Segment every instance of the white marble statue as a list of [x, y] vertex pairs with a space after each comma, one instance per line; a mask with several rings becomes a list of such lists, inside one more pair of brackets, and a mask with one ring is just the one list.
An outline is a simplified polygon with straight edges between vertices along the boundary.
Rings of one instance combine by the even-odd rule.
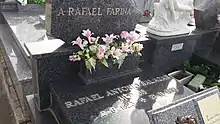
[[160, 0], [160, 2], [154, 3], [154, 16], [148, 25], [147, 32], [160, 36], [167, 36], [178, 35], [188, 33], [190, 32], [189, 27], [188, 29], [187, 25], [191, 19], [190, 14], [193, 10], [193, 0]]

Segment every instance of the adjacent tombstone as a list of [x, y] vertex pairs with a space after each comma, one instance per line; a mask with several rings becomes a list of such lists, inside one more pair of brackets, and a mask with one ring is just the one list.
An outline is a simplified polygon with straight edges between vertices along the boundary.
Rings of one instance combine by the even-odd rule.
[[0, 12], [13, 12], [17, 11], [18, 7], [17, 6], [16, 0], [0, 0]]
[[[213, 111], [213, 108], [217, 108], [218, 104], [215, 104], [215, 102], [218, 103], [219, 103], [219, 91], [218, 87], [213, 87], [211, 88], [206, 90], [189, 96], [176, 101], [166, 106], [153, 110], [147, 112], [150, 119], [151, 124], [177, 124], [177, 118], [180, 117], [180, 118], [185, 117], [185, 118], [188, 117], [194, 118], [197, 123], [198, 124], [206, 124], [204, 119], [207, 117], [213, 122], [213, 120], [216, 120], [216, 122], [215, 124], [219, 123], [219, 120], [217, 120], [220, 117], [217, 114], [215, 118], [211, 114], [216, 113], [214, 114], [219, 113], [219, 111], [215, 109]], [[189, 124], [193, 124], [195, 123], [191, 123]], [[208, 105], [210, 104], [211, 106]], [[210, 123], [213, 124], [215, 123]], [[214, 99], [214, 103], [213, 102]]]
[[107, 0], [109, 1], [101, 0], [48, 0], [46, 4], [46, 25], [47, 33], [54, 37], [59, 38], [63, 40], [68, 43], [75, 39], [75, 38], [81, 34], [82, 30], [89, 29], [96, 34], [100, 36], [104, 36], [106, 34], [120, 34], [120, 32], [124, 30], [129, 31], [133, 30], [143, 14], [139, 9], [137, 5], [137, 0]]

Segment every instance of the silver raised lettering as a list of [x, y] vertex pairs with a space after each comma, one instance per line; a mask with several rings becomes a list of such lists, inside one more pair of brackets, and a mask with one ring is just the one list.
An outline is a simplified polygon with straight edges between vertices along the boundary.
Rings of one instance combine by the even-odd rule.
[[88, 97], [85, 97], [86, 101], [86, 103], [94, 101]]
[[74, 106], [82, 105], [84, 103], [80, 103], [78, 100], [74, 100]]
[[82, 15], [86, 15], [88, 10], [88, 8], [82, 8]]
[[93, 94], [92, 96], [91, 94], [91, 99], [92, 97], [94, 101], [99, 100], [104, 98], [104, 96], [101, 97], [99, 94]]
[[113, 14], [111, 9], [113, 8], [107, 8], [107, 15], [112, 15]]
[[120, 13], [120, 8], [115, 8], [115, 15], [119, 15]]
[[65, 104], [68, 109], [74, 107], [73, 103], [70, 101], [66, 102], [65, 103]]
[[69, 16], [75, 15], [72, 13], [74, 12], [74, 8], [70, 7], [69, 8]]
[[79, 98], [79, 100], [81, 103], [82, 104], [86, 103], [85, 102], [85, 97], [81, 97], [83, 98]]
[[81, 11], [80, 8], [77, 7], [75, 15], [81, 15]]
[[126, 15], [131, 15], [131, 9], [130, 8], [126, 8]]
[[57, 16], [63, 15], [64, 16], [65, 15], [63, 10], [64, 9], [60, 8], [59, 13], [58, 12]]
[[92, 8], [92, 16], [96, 16], [97, 14], [97, 8]]
[[84, 15], [91, 15], [91, 12], [89, 8], [87, 8], [87, 13]]
[[98, 15], [101, 16], [102, 15], [101, 10], [101, 8], [98, 8]]
[[107, 97], [111, 96], [115, 95], [111, 93], [112, 92], [106, 91], [106, 95]]

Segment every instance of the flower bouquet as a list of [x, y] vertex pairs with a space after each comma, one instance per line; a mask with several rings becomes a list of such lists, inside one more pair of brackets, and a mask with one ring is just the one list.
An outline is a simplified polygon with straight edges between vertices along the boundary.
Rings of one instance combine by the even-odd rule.
[[135, 73], [140, 72], [140, 69], [138, 68], [139, 60], [143, 46], [142, 44], [135, 42], [135, 41], [141, 36], [136, 33], [132, 31], [133, 32], [122, 31], [120, 35], [113, 35], [115, 34], [107, 35], [106, 33], [105, 37], [99, 38], [101, 37], [93, 37], [94, 33], [92, 33], [88, 28], [87, 30], [83, 30], [83, 34], [82, 32], [83, 38], [79, 37], [74, 41], [71, 43], [74, 45], [78, 45], [80, 49], [80, 50], [74, 53], [69, 58], [70, 61], [78, 61], [82, 60], [79, 75], [86, 83], [86, 84], [105, 81], [107, 79], [117, 78], [118, 77], [130, 75]]

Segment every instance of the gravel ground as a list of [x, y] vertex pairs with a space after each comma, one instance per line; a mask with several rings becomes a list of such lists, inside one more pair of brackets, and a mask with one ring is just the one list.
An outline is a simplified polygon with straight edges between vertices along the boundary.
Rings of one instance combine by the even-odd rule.
[[[3, 78], [1, 74], [0, 74], [0, 124], [16, 124], [16, 122], [12, 111], [11, 104], [10, 106], [9, 101], [6, 90], [5, 91], [5, 87], [3, 83]], [[0, 61], [1, 59], [1, 50], [0, 52]], [[2, 70], [1, 70], [0, 69], [0, 71], [2, 74]], [[3, 68], [1, 67], [0, 68], [1, 69]], [[0, 65], [1, 66], [1, 64]]]
[[0, 85], [0, 124], [15, 124], [15, 122], [11, 107], [9, 103], [9, 101], [7, 97], [7, 95], [5, 91], [5, 89], [3, 85], [1, 79], [0, 82], [1, 80]]

